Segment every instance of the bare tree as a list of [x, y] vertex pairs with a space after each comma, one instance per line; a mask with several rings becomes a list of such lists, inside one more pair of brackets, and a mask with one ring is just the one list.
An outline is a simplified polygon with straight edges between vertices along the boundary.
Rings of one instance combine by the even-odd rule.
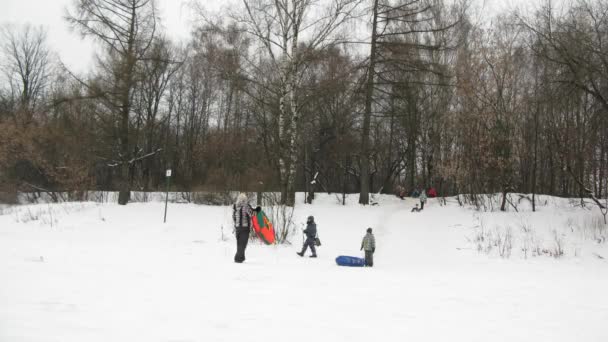
[[118, 146], [118, 155], [115, 161], [109, 165], [120, 167], [120, 178], [118, 203], [124, 205], [128, 203], [130, 197], [131, 177], [133, 170], [133, 163], [145, 156], [133, 151], [129, 131], [132, 108], [132, 95], [136, 84], [137, 64], [143, 60], [155, 37], [157, 20], [154, 0], [75, 0], [72, 11], [66, 17], [68, 22], [85, 36], [90, 36], [99, 41], [107, 52], [107, 59], [100, 59], [101, 68], [105, 73], [113, 76], [109, 84], [97, 90], [102, 93], [107, 109], [117, 117], [116, 123]]
[[[577, 187], [581, 197], [588, 196], [588, 189], [594, 189], [601, 194], [605, 176], [604, 172], [606, 155], [605, 139], [608, 120], [605, 114], [608, 109], [608, 94], [605, 87], [608, 82], [608, 52], [605, 42], [607, 38], [608, 20], [605, 14], [608, 9], [606, 2], [589, 0], [577, 0], [559, 10], [554, 1], [546, 1], [533, 18], [519, 16], [519, 23], [535, 38], [531, 48], [535, 56], [542, 60], [544, 72], [545, 87], [553, 90], [545, 106], [555, 157], [551, 156], [550, 162], [558, 158], [562, 194], [570, 193], [570, 187]], [[587, 181], [588, 173], [594, 185], [588, 188], [582, 184]], [[551, 171], [551, 180], [553, 182], [555, 172]], [[556, 109], [556, 103], [560, 103], [560, 108]]]
[[[370, 180], [370, 126], [374, 112], [374, 104], [378, 108], [380, 101], [374, 97], [376, 93], [385, 94], [390, 93], [390, 89], [403, 89], [406, 94], [408, 106], [412, 111], [417, 111], [415, 95], [417, 89], [432, 83], [419, 75], [430, 74], [442, 75], [441, 64], [436, 62], [432, 55], [424, 56], [423, 51], [444, 51], [452, 47], [442, 36], [454, 28], [461, 22], [464, 5], [459, 8], [455, 8], [458, 15], [441, 21], [441, 15], [447, 6], [441, 1], [419, 0], [373, 0], [371, 21], [372, 27], [370, 51], [365, 88], [365, 108], [363, 122], [361, 157], [361, 190], [359, 200], [359, 204], [369, 204]], [[410, 135], [409, 160], [413, 172], [415, 165], [415, 143], [418, 133], [415, 126]]]
[[19, 28], [4, 26], [0, 31], [0, 38], [2, 42], [1, 51], [3, 61], [1, 66], [7, 80], [11, 102], [16, 103], [16, 110], [22, 113], [26, 122], [30, 121], [34, 110], [41, 98], [50, 78], [51, 58], [47, 42], [47, 36], [42, 27], [34, 27], [29, 24]]
[[[173, 47], [167, 39], [155, 39], [154, 43], [139, 68], [139, 75], [135, 93], [136, 104], [134, 110], [137, 114], [135, 130], [140, 133], [136, 142], [138, 149], [143, 149], [143, 154], [148, 157], [141, 160], [141, 168], [143, 187], [144, 191], [151, 188], [151, 174], [155, 155], [162, 150], [162, 146], [166, 144], [162, 134], [158, 131], [162, 123], [166, 123], [170, 117], [163, 111], [163, 103], [169, 82], [182, 65], [181, 61], [177, 61]], [[168, 116], [159, 118], [163, 113]]]
[[301, 72], [306, 51], [322, 49], [339, 42], [338, 28], [351, 17], [361, 0], [334, 0], [326, 4], [322, 1], [310, 0], [243, 0], [244, 14], [234, 17], [253, 36], [259, 41], [261, 47], [279, 73], [278, 98], [279, 110], [278, 131], [279, 142], [278, 161], [283, 204], [293, 205], [295, 200], [295, 176], [298, 152], [296, 143], [301, 109], [298, 96]]

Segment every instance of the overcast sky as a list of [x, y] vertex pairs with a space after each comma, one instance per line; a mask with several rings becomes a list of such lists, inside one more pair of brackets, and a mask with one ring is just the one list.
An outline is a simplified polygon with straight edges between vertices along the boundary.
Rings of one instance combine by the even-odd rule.
[[[85, 71], [90, 64], [95, 47], [89, 39], [82, 40], [76, 32], [71, 32], [64, 19], [66, 8], [73, 0], [0, 0], [0, 24], [8, 23], [18, 25], [28, 23], [44, 26], [48, 32], [48, 39], [51, 47], [68, 67], [77, 72]], [[186, 39], [189, 34], [192, 21], [192, 11], [189, 5], [192, 0], [157, 0], [162, 23], [170, 37], [174, 39]], [[524, 3], [538, 3], [542, 0], [477, 0], [488, 13], [500, 11]], [[212, 11], [217, 11], [229, 0], [197, 0]]]

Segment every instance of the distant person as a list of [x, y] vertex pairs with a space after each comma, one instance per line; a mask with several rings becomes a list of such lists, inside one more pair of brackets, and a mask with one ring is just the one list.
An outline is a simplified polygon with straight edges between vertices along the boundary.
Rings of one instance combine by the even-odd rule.
[[235, 234], [237, 245], [237, 250], [233, 260], [237, 263], [242, 263], [245, 259], [245, 250], [247, 246], [252, 222], [252, 218], [254, 210], [248, 202], [247, 194], [243, 193], [239, 193], [236, 203], [233, 206], [233, 219], [235, 230]]
[[420, 210], [417, 203], [416, 203], [414, 208], [412, 208], [411, 212], [419, 212]]
[[405, 189], [401, 186], [397, 186], [396, 193], [397, 197], [398, 197], [403, 200], [406, 195], [406, 193]]
[[360, 249], [365, 251], [365, 266], [369, 267], [373, 267], [373, 255], [375, 252], [375, 238], [373, 234], [372, 233], [372, 228], [367, 228], [367, 232], [362, 241], [361, 247], [362, 248]]
[[406, 196], [407, 194], [405, 190], [406, 189], [401, 189], [403, 190], [400, 190], [399, 194], [399, 198], [403, 200]]
[[426, 203], [427, 199], [426, 191], [423, 189], [420, 194], [419, 198], [421, 205], [420, 211], [424, 209], [424, 204]]
[[414, 198], [418, 198], [420, 196], [420, 192], [416, 189], [414, 189], [411, 194], [411, 197]]
[[428, 192], [428, 194], [427, 194], [429, 198], [434, 198], [438, 196], [437, 192], [435, 188], [431, 187]]
[[303, 245], [301, 252], [296, 252], [299, 256], [303, 257], [303, 256], [309, 246], [312, 253], [311, 258], [317, 258], [315, 243], [315, 239], [317, 235], [317, 229], [316, 224], [312, 215], [307, 218], [307, 228], [302, 232], [306, 235], [306, 239]]

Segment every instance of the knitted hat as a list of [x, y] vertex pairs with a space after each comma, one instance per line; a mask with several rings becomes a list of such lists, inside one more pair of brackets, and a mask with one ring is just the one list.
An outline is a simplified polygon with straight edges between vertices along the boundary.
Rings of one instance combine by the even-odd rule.
[[235, 201], [239, 204], [246, 203], [248, 200], [247, 195], [244, 193], [240, 193], [237, 198], [237, 201]]

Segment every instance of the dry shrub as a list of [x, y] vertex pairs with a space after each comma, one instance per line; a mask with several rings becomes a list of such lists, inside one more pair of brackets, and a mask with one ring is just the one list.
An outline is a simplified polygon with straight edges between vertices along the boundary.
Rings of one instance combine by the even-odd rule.
[[5, 170], [0, 175], [0, 181], [18, 185], [19, 190], [49, 192], [79, 190], [84, 191], [93, 186], [92, 178], [89, 173], [90, 163], [82, 142], [79, 137], [68, 134], [58, 129], [54, 130], [50, 124], [46, 126], [31, 124], [25, 126], [12, 122], [0, 123], [0, 169]]
[[18, 203], [17, 192], [13, 191], [0, 191], [0, 204], [16, 204]]

